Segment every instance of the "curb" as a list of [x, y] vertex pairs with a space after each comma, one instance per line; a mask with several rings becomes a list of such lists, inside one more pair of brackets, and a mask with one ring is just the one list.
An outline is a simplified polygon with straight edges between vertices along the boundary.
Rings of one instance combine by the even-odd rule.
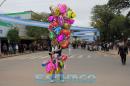
[[41, 52], [43, 51], [37, 51], [35, 52], [31, 52], [21, 53], [20, 55], [20, 53], [7, 56], [0, 56], [0, 59], [8, 58], [11, 57], [24, 55], [29, 54]]

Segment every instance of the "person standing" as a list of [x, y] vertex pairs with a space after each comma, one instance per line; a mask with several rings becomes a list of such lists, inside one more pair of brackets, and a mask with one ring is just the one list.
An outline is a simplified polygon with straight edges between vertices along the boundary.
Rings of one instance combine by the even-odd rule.
[[119, 45], [118, 55], [119, 54], [121, 58], [122, 65], [126, 65], [126, 56], [128, 53], [128, 48], [126, 44], [122, 43]]
[[8, 49], [6, 44], [5, 43], [2, 47], [4, 55], [7, 55], [7, 51]]
[[[55, 66], [55, 68], [57, 64], [60, 69], [60, 72], [59, 73], [61, 82], [64, 82], [64, 77], [62, 76], [64, 76], [63, 72], [63, 68], [60, 63], [60, 61], [63, 59], [61, 57], [62, 53], [62, 49], [60, 45], [56, 44], [54, 44], [52, 43], [51, 47], [49, 49], [49, 54], [53, 63]], [[51, 81], [49, 82], [54, 82], [56, 75], [56, 67], [53, 72], [51, 77]]]

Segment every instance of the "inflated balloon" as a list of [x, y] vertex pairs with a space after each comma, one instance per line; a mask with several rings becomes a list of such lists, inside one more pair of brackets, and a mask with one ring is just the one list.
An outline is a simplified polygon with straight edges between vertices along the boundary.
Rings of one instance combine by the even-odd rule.
[[62, 61], [60, 61], [60, 64], [63, 69], [64, 66], [64, 62]]
[[53, 28], [53, 31], [58, 35], [60, 33], [61, 29], [61, 27], [55, 27], [57, 28]]
[[68, 56], [64, 54], [62, 56], [62, 61], [66, 61], [68, 58]]
[[63, 30], [62, 29], [60, 33], [66, 35], [64, 36], [69, 36], [70, 34], [70, 30], [64, 29]]
[[64, 23], [64, 20], [62, 16], [59, 16], [58, 19], [59, 24], [61, 27]]
[[59, 42], [63, 41], [64, 37], [63, 33], [62, 35], [61, 33], [57, 38], [58, 43]]
[[54, 34], [51, 30], [50, 32], [50, 36], [49, 34], [50, 39], [54, 39]]
[[45, 68], [47, 73], [51, 73], [49, 72], [54, 71], [55, 67], [55, 65], [51, 62], [53, 61], [50, 61]]
[[47, 62], [43, 62], [42, 65], [42, 67], [44, 67], [49, 63]]
[[60, 13], [64, 14], [67, 10], [67, 6], [64, 4], [59, 4], [58, 7], [60, 11]]
[[71, 39], [70, 38], [70, 35], [68, 35], [64, 38], [67, 40]]
[[49, 16], [48, 19], [49, 22], [52, 22], [54, 20], [54, 16]]
[[53, 27], [57, 27], [58, 25], [59, 24], [55, 21], [52, 23]]
[[48, 28], [50, 30], [52, 30], [53, 26], [51, 23]]
[[53, 39], [51, 42], [52, 45], [57, 45], [58, 44], [57, 39]]
[[55, 21], [54, 21], [49, 25], [48, 29], [51, 30], [53, 29], [51, 28], [54, 28], [58, 26], [58, 23]]
[[69, 42], [68, 40], [65, 40], [61, 42], [60, 45], [63, 49], [66, 48], [68, 48]]
[[55, 8], [52, 4], [50, 7], [51, 14], [55, 15], [54, 14], [54, 10]]
[[65, 29], [69, 29], [71, 25], [67, 23], [64, 23], [63, 28]]
[[72, 10], [69, 10], [67, 13], [67, 17], [70, 18], [72, 18], [72, 12], [73, 14]]
[[54, 13], [57, 17], [58, 16], [60, 15], [60, 11], [58, 7], [56, 7], [54, 11]]
[[76, 13], [74, 12], [73, 11], [71, 17], [74, 18], [76, 17]]
[[59, 67], [56, 69], [56, 74], [59, 74], [61, 70]]
[[74, 20], [72, 19], [68, 19], [66, 22], [71, 25], [72, 24], [74, 23]]

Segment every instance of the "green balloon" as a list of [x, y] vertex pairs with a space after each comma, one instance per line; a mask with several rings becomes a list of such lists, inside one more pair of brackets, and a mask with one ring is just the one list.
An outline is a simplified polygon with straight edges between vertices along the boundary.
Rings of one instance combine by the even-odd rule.
[[68, 18], [71, 18], [72, 15], [72, 11], [70, 9], [67, 13]]
[[54, 39], [54, 33], [52, 32], [50, 32], [50, 39]]

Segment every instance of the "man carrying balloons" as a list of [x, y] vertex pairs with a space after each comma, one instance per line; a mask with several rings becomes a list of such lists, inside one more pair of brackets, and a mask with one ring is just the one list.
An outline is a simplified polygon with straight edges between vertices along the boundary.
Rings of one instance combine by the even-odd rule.
[[49, 33], [49, 37], [51, 40], [51, 45], [49, 50], [49, 54], [51, 58], [50, 59], [47, 63], [45, 67], [47, 73], [50, 74], [51, 74], [51, 82], [54, 82], [56, 72], [57, 73], [61, 74], [60, 75], [60, 79], [63, 83], [64, 79], [63, 78], [63, 73], [64, 63], [67, 59], [67, 55], [63, 54], [62, 53], [62, 49], [68, 48], [69, 44], [70, 34], [71, 33], [70, 30], [71, 25], [74, 23], [74, 19], [72, 19], [76, 17], [76, 15], [73, 10], [69, 8], [64, 4], [59, 4], [59, 5], [55, 7], [56, 6], [52, 6], [50, 7], [51, 13], [52, 14], [48, 17], [48, 21], [50, 22], [49, 28], [48, 26]]

